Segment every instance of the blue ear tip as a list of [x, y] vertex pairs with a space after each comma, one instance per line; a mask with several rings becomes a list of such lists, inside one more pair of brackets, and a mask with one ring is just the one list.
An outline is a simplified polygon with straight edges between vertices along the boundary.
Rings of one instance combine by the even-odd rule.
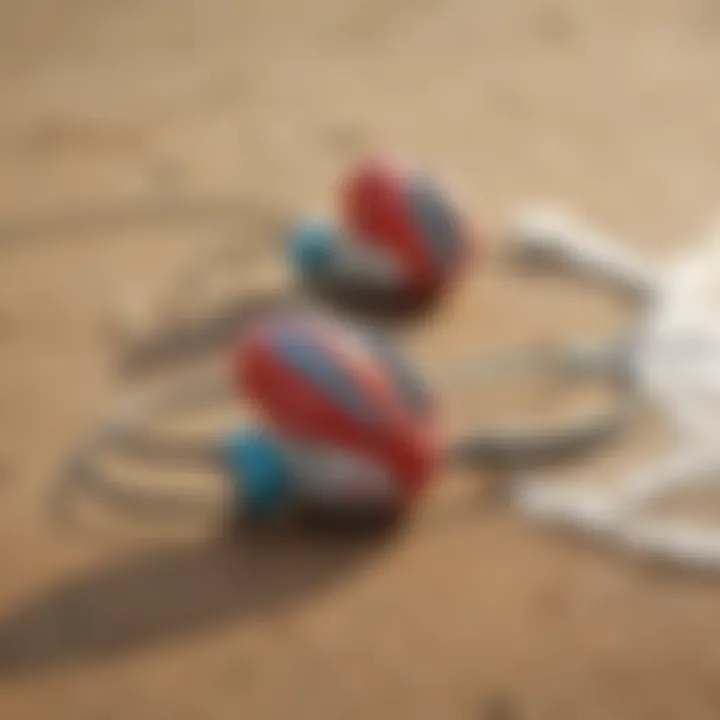
[[251, 521], [266, 520], [274, 517], [284, 503], [287, 494], [285, 465], [282, 453], [276, 442], [266, 434], [254, 429], [247, 429], [232, 434], [225, 440], [225, 456], [237, 503], [241, 504], [244, 515]]
[[318, 275], [327, 269], [331, 260], [335, 238], [334, 228], [330, 225], [317, 222], [305, 221], [297, 226], [291, 234], [289, 245], [290, 259], [291, 266], [302, 275]]

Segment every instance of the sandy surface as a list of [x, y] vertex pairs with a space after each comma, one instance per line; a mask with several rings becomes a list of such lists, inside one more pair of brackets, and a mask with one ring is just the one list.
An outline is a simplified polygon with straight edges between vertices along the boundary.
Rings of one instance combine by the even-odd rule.
[[[445, 485], [404, 536], [373, 548], [300, 541], [225, 544], [197, 527], [164, 542], [71, 535], [49, 526], [44, 502], [62, 459], [119, 386], [101, 321], [122, 292], [151, 293], [167, 284], [208, 242], [248, 232], [247, 214], [262, 213], [267, 224], [297, 212], [327, 212], [333, 180], [349, 156], [376, 145], [398, 150], [447, 175], [468, 198], [476, 221], [492, 235], [520, 202], [538, 197], [559, 197], [646, 248], [666, 248], [703, 228], [720, 188], [720, 12], [713, 0], [263, 0], [3, 0], [0, 10], [0, 715], [9, 720], [174, 720], [314, 718], [456, 718], [576, 720], [716, 720], [720, 715], [720, 587], [697, 577], [663, 573], [530, 526], [490, 500], [478, 499], [466, 478]], [[489, 270], [473, 291], [476, 303], [456, 302], [419, 342], [445, 349], [595, 327], [606, 310], [569, 287], [532, 302], [532, 291]]]

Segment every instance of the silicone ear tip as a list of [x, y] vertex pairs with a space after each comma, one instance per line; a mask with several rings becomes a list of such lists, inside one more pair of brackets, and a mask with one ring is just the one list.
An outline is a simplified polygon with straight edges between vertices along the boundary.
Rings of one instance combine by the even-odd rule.
[[232, 434], [225, 442], [225, 455], [227, 467], [230, 475], [235, 502], [242, 510], [243, 515], [251, 522], [266, 521], [275, 517], [285, 502], [287, 495], [287, 479], [284, 458], [279, 446], [267, 434], [257, 430], [247, 429]]
[[329, 224], [309, 221], [305, 221], [297, 226], [290, 237], [289, 247], [291, 267], [302, 275], [316, 276], [328, 270], [331, 261], [335, 239], [335, 229]]

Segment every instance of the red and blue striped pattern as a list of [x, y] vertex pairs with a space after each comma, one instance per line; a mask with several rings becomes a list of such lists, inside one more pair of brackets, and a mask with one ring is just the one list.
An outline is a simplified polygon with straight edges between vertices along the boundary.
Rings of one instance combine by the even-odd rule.
[[403, 266], [407, 282], [416, 289], [431, 292], [447, 285], [461, 268], [469, 251], [468, 231], [460, 211], [443, 191], [426, 177], [419, 174], [402, 170], [382, 162], [369, 162], [355, 169], [344, 185], [343, 205], [345, 221], [356, 240], [381, 247], [395, 256]]
[[238, 352], [237, 362], [243, 392], [279, 433], [296, 439], [348, 449], [394, 467], [399, 475], [406, 475], [410, 484], [420, 484], [411, 477], [425, 475], [424, 468], [434, 456], [431, 440], [435, 406], [422, 382], [389, 345], [326, 320], [292, 317], [265, 323], [247, 335]]

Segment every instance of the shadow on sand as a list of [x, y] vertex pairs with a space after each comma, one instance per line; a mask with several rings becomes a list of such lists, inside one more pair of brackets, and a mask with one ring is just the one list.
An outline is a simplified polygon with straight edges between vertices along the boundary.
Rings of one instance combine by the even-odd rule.
[[12, 678], [97, 661], [129, 653], [149, 645], [205, 631], [253, 617], [308, 598], [316, 592], [377, 555], [386, 544], [387, 536], [330, 538], [321, 534], [295, 534], [179, 545], [144, 551], [109, 567], [75, 577], [35, 599], [0, 624], [0, 683]]

